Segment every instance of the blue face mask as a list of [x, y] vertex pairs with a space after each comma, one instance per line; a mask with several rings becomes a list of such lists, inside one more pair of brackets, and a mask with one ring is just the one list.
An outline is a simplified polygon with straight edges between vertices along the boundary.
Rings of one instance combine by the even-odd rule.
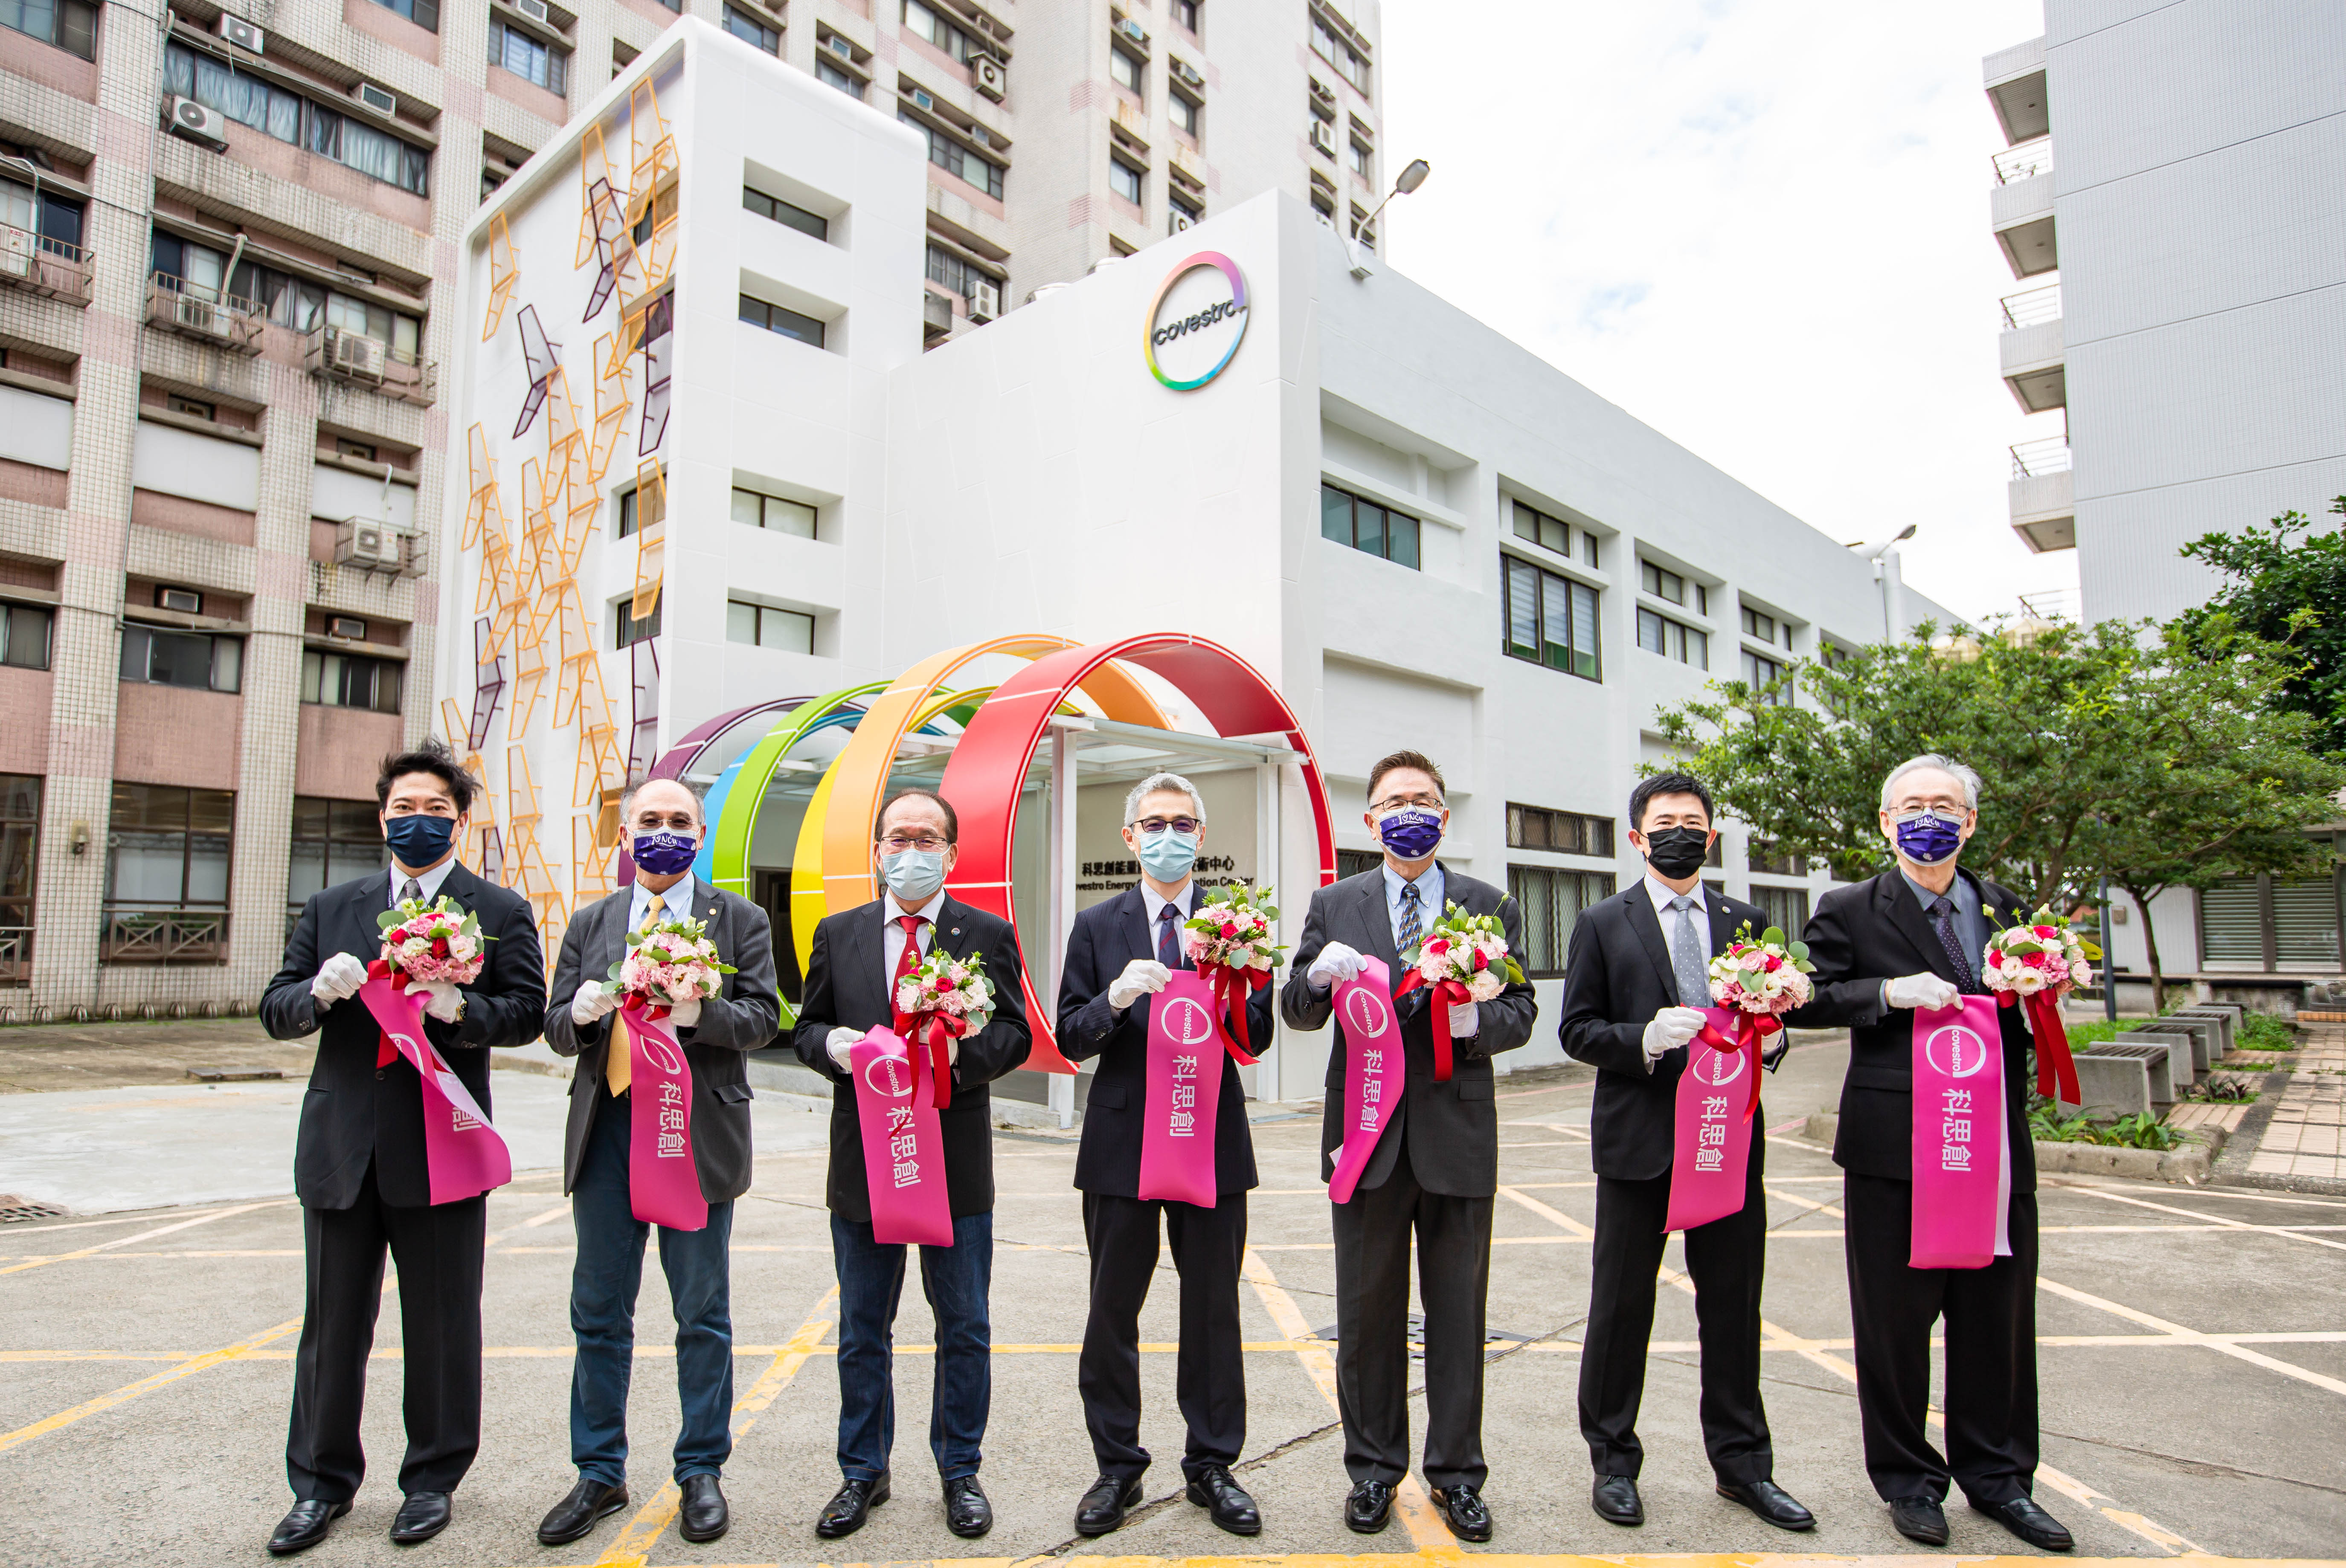
[[630, 848], [630, 858], [638, 869], [654, 875], [665, 876], [681, 873], [691, 866], [698, 851], [698, 840], [696, 836], [662, 830], [649, 833], [638, 833], [633, 839]]
[[397, 863], [413, 868], [424, 868], [437, 863], [449, 850], [456, 823], [454, 819], [418, 813], [388, 819], [383, 829], [384, 840]]
[[909, 909], [923, 904], [943, 887], [945, 876], [944, 851], [910, 850], [882, 858], [881, 862], [885, 882], [900, 905]]
[[1925, 809], [1902, 815], [1893, 820], [1895, 840], [1899, 853], [1912, 863], [1926, 866], [1938, 865], [1954, 858], [1963, 844], [1961, 816]]
[[1142, 865], [1149, 876], [1160, 883], [1176, 883], [1188, 874], [1197, 858], [1198, 835], [1182, 835], [1168, 828], [1154, 834], [1140, 834], [1137, 853]]
[[1432, 854], [1443, 838], [1442, 813], [1437, 809], [1409, 806], [1380, 818], [1378, 825], [1379, 837], [1385, 849], [1402, 861], [1416, 861]]

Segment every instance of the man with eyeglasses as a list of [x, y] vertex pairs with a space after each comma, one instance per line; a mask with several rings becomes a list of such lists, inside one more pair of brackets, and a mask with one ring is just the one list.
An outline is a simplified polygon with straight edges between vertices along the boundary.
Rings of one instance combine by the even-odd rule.
[[[1142, 779], [1127, 797], [1122, 837], [1142, 868], [1137, 885], [1078, 913], [1070, 934], [1058, 1000], [1059, 1046], [1070, 1060], [1099, 1059], [1087, 1099], [1074, 1185], [1082, 1191], [1091, 1284], [1090, 1306], [1079, 1368], [1079, 1389], [1099, 1472], [1075, 1513], [1077, 1532], [1093, 1538], [1117, 1528], [1138, 1500], [1150, 1456], [1137, 1437], [1141, 1407], [1138, 1317], [1158, 1262], [1160, 1215], [1181, 1284], [1177, 1398], [1187, 1424], [1186, 1496], [1226, 1532], [1252, 1536], [1261, 1529], [1257, 1504], [1230, 1475], [1245, 1440], [1245, 1390], [1239, 1304], [1239, 1268], [1246, 1244], [1248, 1192], [1258, 1181], [1237, 1063], [1224, 1052], [1215, 1125], [1215, 1205], [1211, 1207], [1138, 1196], [1147, 1093], [1148, 999], [1167, 983], [1172, 971], [1196, 968], [1185, 951], [1183, 926], [1203, 899], [1192, 871], [1205, 835], [1206, 810], [1194, 784], [1167, 771]], [[1272, 991], [1265, 986], [1247, 1003], [1247, 1036], [1260, 1049], [1273, 1029]]]
[[988, 1084], [1025, 1063], [1031, 1046], [1020, 952], [1009, 922], [947, 896], [944, 882], [958, 856], [956, 813], [941, 794], [908, 789], [888, 799], [875, 821], [872, 864], [888, 891], [877, 901], [826, 917], [815, 927], [793, 1047], [801, 1061], [835, 1083], [827, 1195], [840, 1298], [838, 1460], [844, 1481], [819, 1515], [815, 1532], [826, 1540], [852, 1534], [890, 1497], [889, 1460], [894, 1428], [891, 1333], [906, 1269], [905, 1246], [876, 1242], [849, 1051], [872, 1026], [892, 1026], [894, 983], [939, 945], [956, 958], [981, 955], [995, 1009], [986, 1027], [950, 1044], [952, 1103], [938, 1113], [954, 1237], [952, 1245], [920, 1247], [921, 1284], [937, 1320], [930, 1442], [942, 1478], [946, 1524], [959, 1537], [983, 1537], [994, 1516], [977, 1475], [990, 1400], [990, 1279], [994, 1191]]
[[[1422, 987], [1395, 1001], [1407, 1065], [1406, 1085], [1349, 1201], [1332, 1206], [1337, 1284], [1339, 1401], [1352, 1486], [1344, 1512], [1349, 1528], [1368, 1534], [1387, 1528], [1396, 1487], [1409, 1471], [1411, 1236], [1415, 1233], [1423, 1307], [1426, 1408], [1424, 1476], [1450, 1529], [1464, 1541], [1489, 1541], [1494, 1524], [1481, 1492], [1488, 1474], [1481, 1438], [1486, 1294], [1498, 1150], [1492, 1056], [1526, 1043], [1536, 1019], [1537, 1001], [1529, 982], [1515, 982], [1493, 999], [1452, 1009], [1453, 1077], [1436, 1080], [1433, 1010]], [[1511, 953], [1525, 951], [1521, 906], [1501, 889], [1440, 864], [1435, 854], [1450, 818], [1441, 770], [1423, 754], [1403, 749], [1382, 759], [1371, 769], [1364, 821], [1385, 850], [1382, 866], [1315, 891], [1281, 995], [1290, 1026], [1317, 1031], [1331, 1017], [1334, 986], [1361, 975], [1365, 955], [1381, 959], [1397, 986], [1425, 932], [1453, 901], [1471, 915], [1496, 914]], [[1322, 1129], [1323, 1178], [1331, 1178], [1343, 1139], [1350, 1052], [1341, 1018], [1327, 1073]]]

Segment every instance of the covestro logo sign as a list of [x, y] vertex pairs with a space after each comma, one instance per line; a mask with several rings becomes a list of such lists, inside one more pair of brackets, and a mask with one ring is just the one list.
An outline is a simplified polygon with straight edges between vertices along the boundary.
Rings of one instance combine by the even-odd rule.
[[1175, 391], [1196, 390], [1212, 381], [1229, 363], [1245, 336], [1249, 311], [1248, 291], [1243, 273], [1231, 259], [1219, 252], [1199, 252], [1180, 262], [1167, 277], [1150, 303], [1146, 324], [1145, 354], [1150, 372], [1163, 386]]

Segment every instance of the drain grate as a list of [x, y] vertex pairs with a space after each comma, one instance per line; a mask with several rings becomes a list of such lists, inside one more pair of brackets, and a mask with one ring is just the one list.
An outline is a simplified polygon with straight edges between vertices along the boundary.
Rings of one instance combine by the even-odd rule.
[[207, 1083], [226, 1083], [282, 1080], [284, 1074], [280, 1069], [259, 1067], [226, 1067], [222, 1068], [190, 1068], [187, 1075], [191, 1079]]
[[[1533, 1337], [1511, 1331], [1486, 1328], [1484, 1338], [1486, 1361], [1493, 1359], [1517, 1345], [1530, 1342]], [[1413, 1313], [1408, 1316], [1408, 1339], [1412, 1360], [1422, 1360], [1424, 1353], [1424, 1320], [1422, 1314]], [[1332, 1324], [1314, 1330], [1317, 1337], [1332, 1342], [1340, 1338], [1336, 1325]]]
[[30, 1200], [15, 1195], [0, 1195], [0, 1225], [46, 1218], [64, 1217], [69, 1212], [61, 1206]]

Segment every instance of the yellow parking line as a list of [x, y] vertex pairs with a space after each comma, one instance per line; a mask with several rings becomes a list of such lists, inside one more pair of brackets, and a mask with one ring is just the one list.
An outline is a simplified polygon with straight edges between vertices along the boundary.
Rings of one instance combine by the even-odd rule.
[[247, 1204], [227, 1208], [67, 1253], [33, 1258], [0, 1268], [0, 1275], [13, 1274], [46, 1266], [52, 1263], [83, 1258], [223, 1218], [293, 1201], [289, 1199]]
[[225, 1361], [247, 1357], [253, 1351], [300, 1329], [302, 1320], [295, 1319], [245, 1340], [195, 1357], [171, 1368], [4, 1435], [0, 1435], [0, 1453], [90, 1416], [116, 1407]]

